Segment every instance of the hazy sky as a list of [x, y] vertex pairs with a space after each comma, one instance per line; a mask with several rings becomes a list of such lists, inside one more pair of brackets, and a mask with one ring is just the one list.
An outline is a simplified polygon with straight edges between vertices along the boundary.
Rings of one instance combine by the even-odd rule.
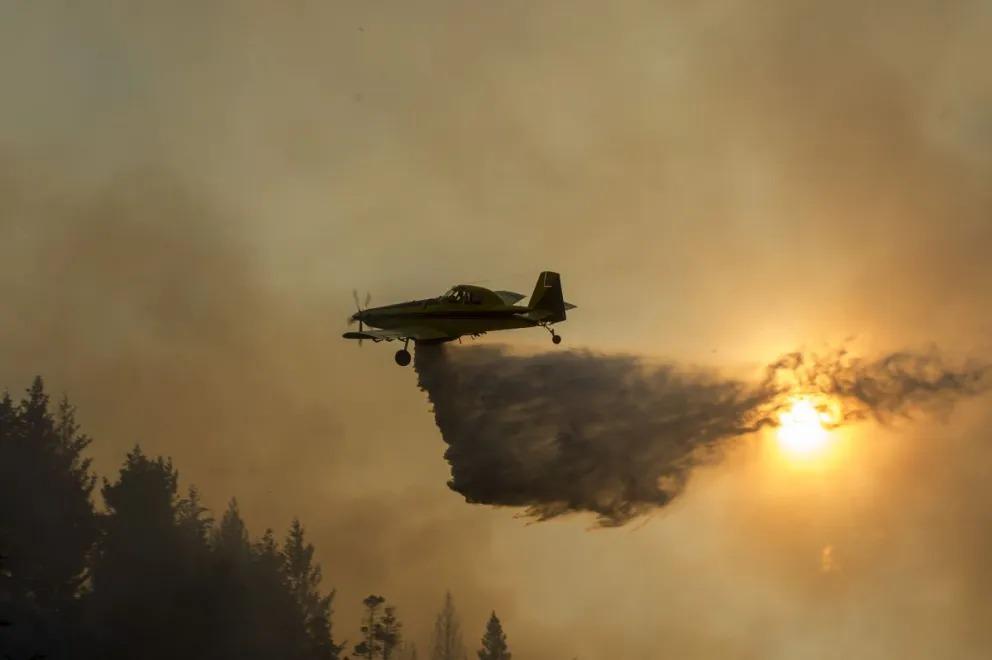
[[[988, 2], [295, 2], [130, 3], [8, 2], [0, 5], [0, 340], [0, 386], [20, 391], [37, 372], [76, 402], [101, 474], [111, 473], [134, 442], [174, 458], [186, 483], [196, 483], [216, 513], [235, 494], [255, 534], [300, 515], [317, 546], [328, 586], [338, 586], [336, 635], [355, 639], [360, 600], [371, 591], [388, 596], [422, 648], [445, 587], [453, 588], [471, 649], [495, 607], [517, 658], [978, 658], [992, 643], [989, 397], [970, 401], [947, 416], [850, 427], [839, 432], [832, 458], [810, 466], [783, 461], [770, 434], [743, 438], [719, 464], [695, 471], [684, 494], [662, 512], [619, 529], [594, 531], [591, 515], [529, 525], [512, 510], [469, 505], [445, 486], [444, 446], [413, 370], [394, 366], [390, 348], [341, 340], [355, 287], [382, 303], [433, 294], [464, 280], [529, 293], [539, 270], [561, 271], [566, 298], [580, 306], [561, 329], [567, 346], [698, 364], [745, 376], [785, 351], [848, 344], [864, 354], [935, 345], [950, 357], [992, 358], [992, 5]], [[530, 329], [489, 338], [527, 350], [552, 350], [545, 332]]]

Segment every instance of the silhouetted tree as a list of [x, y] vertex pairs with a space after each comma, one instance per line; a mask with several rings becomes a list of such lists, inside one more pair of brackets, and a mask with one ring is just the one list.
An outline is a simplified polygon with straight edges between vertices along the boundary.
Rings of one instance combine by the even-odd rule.
[[[333, 593], [320, 595], [321, 572], [299, 521], [294, 520], [282, 550], [269, 529], [255, 544], [233, 498], [216, 527], [193, 487], [185, 498], [179, 495], [179, 476], [170, 459], [147, 457], [137, 445], [127, 456], [116, 480], [104, 480], [101, 492], [107, 513], [96, 515], [90, 496], [96, 482], [82, 453], [90, 440], [79, 432], [72, 407], [65, 400], [53, 415], [41, 380], [37, 378], [22, 402], [16, 405], [7, 394], [0, 398], [0, 549], [4, 554], [0, 575], [0, 654], [25, 659], [40, 650], [52, 658], [115, 660], [138, 657], [147, 660], [215, 658], [307, 660], [338, 660], [344, 645], [336, 645], [330, 635]], [[382, 644], [399, 638], [394, 614], [389, 626], [375, 625], [376, 639]]]
[[449, 590], [446, 594], [442, 608], [436, 618], [430, 646], [430, 660], [464, 660], [466, 655], [458, 618], [455, 609], [452, 595]]
[[213, 543], [214, 550], [228, 560], [245, 566], [251, 560], [251, 550], [247, 528], [241, 516], [236, 499], [232, 498], [217, 528]]
[[298, 519], [293, 519], [283, 550], [284, 569], [289, 590], [301, 612], [310, 641], [313, 658], [336, 660], [345, 646], [333, 643], [331, 620], [333, 598], [336, 592], [332, 590], [327, 596], [321, 596], [318, 590], [321, 579], [321, 568], [313, 562], [314, 547], [306, 541], [303, 527]]
[[98, 535], [98, 519], [91, 500], [95, 479], [90, 470], [90, 461], [81, 455], [91, 440], [79, 431], [73, 407], [64, 398], [53, 415], [42, 379], [38, 376], [17, 406], [6, 393], [0, 400], [0, 547], [7, 556], [6, 570], [0, 581], [0, 598], [9, 612], [3, 616], [16, 619], [19, 625], [6, 642], [12, 653], [23, 655], [40, 650], [53, 655], [66, 654], [70, 645], [68, 637], [78, 618], [78, 595], [87, 576], [86, 565], [88, 555]]
[[402, 625], [396, 615], [396, 608], [393, 606], [386, 606], [384, 613], [378, 624], [375, 635], [381, 646], [381, 655], [384, 660], [389, 660], [395, 656], [401, 640], [401, 631]]
[[[216, 604], [207, 615], [213, 617], [214, 652], [220, 657], [260, 658], [279, 649], [289, 657], [294, 657], [291, 651], [300, 649], [305, 640], [301, 623], [295, 631], [290, 617], [288, 627], [264, 618], [276, 601], [276, 594], [264, 589], [263, 576], [256, 574], [253, 553], [246, 525], [241, 517], [236, 500], [232, 499], [218, 525], [211, 532], [211, 560], [209, 572], [209, 596]], [[263, 598], [272, 598], [274, 602], [267, 605], [259, 602]], [[279, 588], [279, 569], [277, 563], [275, 581]], [[291, 602], [285, 598], [281, 606], [291, 606]]]
[[142, 649], [141, 656], [148, 659], [157, 658], [196, 657], [211, 634], [213, 614], [219, 606], [207, 580], [207, 548], [197, 532], [205, 523], [202, 506], [178, 496], [178, 474], [169, 459], [149, 459], [136, 447], [127, 456], [118, 479], [112, 483], [105, 480], [101, 491], [107, 510], [104, 536], [93, 567], [93, 590], [90, 602], [91, 623], [98, 639], [100, 656], [108, 658], [131, 658], [135, 649]]
[[321, 658], [314, 651], [303, 613], [289, 587], [284, 571], [284, 559], [271, 530], [266, 530], [261, 539], [252, 546], [251, 563], [246, 581], [252, 587], [247, 599], [252, 605], [249, 620], [254, 657], [263, 658]]
[[482, 647], [477, 653], [480, 660], [511, 660], [512, 654], [509, 652], [505, 636], [500, 621], [493, 611], [488, 621], [485, 632], [482, 639]]
[[188, 542], [195, 547], [202, 547], [206, 545], [208, 533], [213, 522], [207, 509], [201, 505], [198, 489], [190, 486], [187, 497], [178, 501], [176, 505], [176, 517], [179, 528], [186, 537]]
[[373, 660], [381, 655], [382, 647], [378, 640], [380, 627], [380, 619], [378, 613], [378, 609], [385, 601], [384, 597], [372, 594], [363, 600], [365, 611], [362, 625], [360, 629], [364, 639], [354, 647], [354, 652], [358, 657]]

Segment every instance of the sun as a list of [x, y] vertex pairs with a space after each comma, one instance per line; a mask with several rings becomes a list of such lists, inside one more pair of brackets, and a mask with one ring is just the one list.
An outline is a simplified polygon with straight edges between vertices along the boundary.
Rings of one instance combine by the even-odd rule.
[[829, 443], [830, 433], [828, 426], [832, 416], [808, 397], [796, 397], [792, 402], [790, 407], [779, 415], [779, 425], [777, 433], [779, 446], [786, 453], [795, 458], [807, 459], [816, 457], [823, 453]]

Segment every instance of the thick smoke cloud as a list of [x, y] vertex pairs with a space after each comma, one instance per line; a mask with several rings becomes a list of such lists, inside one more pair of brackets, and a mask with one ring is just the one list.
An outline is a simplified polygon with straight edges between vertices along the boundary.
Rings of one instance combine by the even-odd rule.
[[[458, 281], [492, 278], [491, 285], [527, 291], [537, 270], [554, 266], [580, 311], [567, 329], [569, 344], [639, 354], [660, 347], [681, 364], [708, 359], [716, 346], [726, 365], [763, 362], [796, 345], [832, 344], [855, 332], [866, 355], [933, 342], [961, 354], [992, 356], [992, 259], [992, 86], [992, 5], [986, 0], [884, 2], [662, 2], [468, 3], [433, 0], [409, 3], [0, 3], [0, 70], [5, 84], [0, 131], [1, 160], [0, 215], [2, 373], [15, 396], [36, 372], [78, 404], [100, 474], [111, 474], [132, 444], [174, 457], [185, 481], [198, 485], [216, 512], [235, 494], [254, 533], [299, 515], [311, 531], [329, 585], [338, 587], [337, 630], [358, 634], [360, 601], [373, 590], [396, 600], [409, 639], [425, 640], [445, 587], [454, 587], [467, 632], [497, 609], [518, 658], [865, 658], [984, 657], [990, 644], [989, 398], [959, 406], [948, 426], [863, 423], [841, 436], [854, 444], [820, 481], [731, 448], [716, 469], [693, 472], [694, 485], [661, 520], [634, 534], [584, 534], [586, 515], [566, 524], [521, 526], [505, 511], [469, 506], [442, 486], [448, 471], [422, 393], [372, 345], [360, 350], [338, 338], [354, 286], [382, 303], [428, 295]], [[181, 174], [182, 182], [142, 186], [148, 164]], [[820, 551], [831, 544], [840, 570], [820, 574]], [[956, 397], [927, 397], [938, 408]]]
[[777, 413], [796, 393], [825, 395], [842, 406], [836, 425], [873, 415], [879, 419], [950, 406], [957, 398], [982, 392], [988, 385], [985, 367], [974, 365], [958, 368], [946, 367], [938, 353], [894, 353], [869, 361], [847, 356], [843, 351], [825, 356], [790, 353], [766, 367], [763, 378], [754, 384], [713, 373], [672, 364], [652, 365], [632, 356], [571, 351], [519, 356], [498, 345], [468, 348], [418, 347], [416, 365], [420, 386], [429, 394], [438, 426], [449, 447], [444, 455], [452, 467], [449, 486], [471, 502], [524, 507], [528, 515], [544, 520], [575, 511], [593, 511], [602, 525], [621, 525], [633, 517], [670, 502], [683, 489], [694, 465], [717, 458], [722, 446], [737, 437], [777, 424]]

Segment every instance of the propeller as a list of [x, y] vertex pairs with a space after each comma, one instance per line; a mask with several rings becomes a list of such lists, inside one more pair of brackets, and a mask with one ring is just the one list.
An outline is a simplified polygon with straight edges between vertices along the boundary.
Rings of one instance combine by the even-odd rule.
[[[364, 333], [364, 325], [362, 320], [359, 316], [359, 314], [368, 308], [372, 297], [370, 292], [367, 292], [365, 297], [364, 304], [360, 304], [359, 299], [358, 291], [354, 288], [352, 291], [353, 298], [356, 308], [356, 313], [348, 317], [347, 322], [348, 326], [352, 325], [357, 321], [359, 325], [359, 331]], [[360, 339], [358, 341], [359, 346], [361, 346], [364, 340]]]

